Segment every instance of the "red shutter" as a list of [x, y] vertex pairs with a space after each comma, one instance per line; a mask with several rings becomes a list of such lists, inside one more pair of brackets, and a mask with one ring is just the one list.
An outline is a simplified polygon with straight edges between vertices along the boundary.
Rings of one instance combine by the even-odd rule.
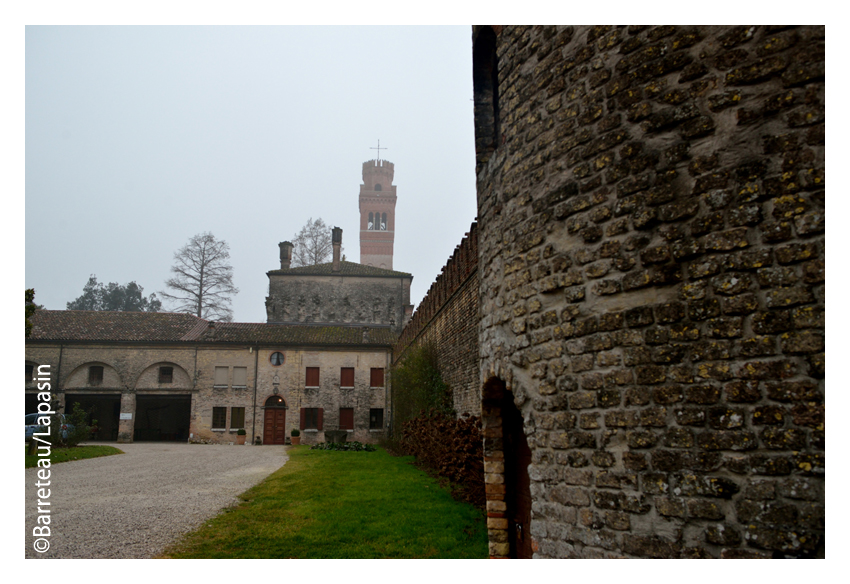
[[317, 387], [320, 385], [319, 380], [319, 367], [306, 367], [306, 387]]
[[318, 428], [316, 428], [320, 431], [323, 430], [323, 408], [318, 408]]
[[354, 372], [354, 368], [343, 367], [341, 370], [340, 387], [354, 387], [354, 379], [355, 375]]
[[304, 429], [305, 429], [306, 416], [305, 412], [306, 408], [301, 408], [300, 411], [300, 424], [299, 428], [303, 430]]
[[372, 368], [371, 371], [370, 387], [384, 387], [384, 368]]
[[354, 430], [354, 408], [340, 408], [339, 417], [339, 430]]

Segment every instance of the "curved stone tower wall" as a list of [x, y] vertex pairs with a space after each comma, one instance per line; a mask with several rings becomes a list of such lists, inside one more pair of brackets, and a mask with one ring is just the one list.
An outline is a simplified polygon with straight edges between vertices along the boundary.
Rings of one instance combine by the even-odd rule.
[[477, 27], [473, 28], [478, 201], [481, 375], [491, 556], [510, 556], [516, 528], [504, 462], [500, 391], [518, 406], [530, 450], [530, 534], [534, 557], [793, 557], [822, 555], [824, 531], [825, 33], [824, 27]]

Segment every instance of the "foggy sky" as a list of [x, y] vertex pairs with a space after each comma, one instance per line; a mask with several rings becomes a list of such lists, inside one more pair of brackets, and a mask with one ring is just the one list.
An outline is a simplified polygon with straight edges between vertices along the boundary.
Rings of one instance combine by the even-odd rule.
[[355, 27], [27, 26], [26, 31], [26, 288], [36, 288], [36, 302], [56, 310], [80, 295], [91, 273], [102, 283], [137, 281], [146, 294], [163, 290], [175, 252], [194, 235], [208, 230], [230, 244], [235, 284], [240, 290], [233, 303], [235, 322], [264, 322], [269, 270], [279, 268], [278, 242], [290, 239], [309, 218], [322, 217], [328, 225], [342, 227], [345, 259], [359, 262], [359, 188], [363, 161], [374, 159], [379, 138], [382, 158], [394, 162], [398, 196], [393, 269], [413, 273], [412, 301], [417, 305], [476, 216], [470, 27]]

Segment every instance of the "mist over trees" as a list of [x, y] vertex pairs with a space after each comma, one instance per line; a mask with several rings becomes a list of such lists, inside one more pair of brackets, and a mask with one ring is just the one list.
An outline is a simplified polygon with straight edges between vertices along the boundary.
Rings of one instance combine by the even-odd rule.
[[147, 297], [143, 296], [143, 287], [132, 281], [124, 286], [114, 282], [105, 285], [97, 281], [96, 275], [91, 275], [83, 290], [83, 294], [74, 300], [66, 304], [66, 310], [122, 311], [132, 311], [157, 312], [161, 310], [162, 304], [154, 292]]
[[291, 266], [296, 267], [317, 265], [331, 261], [333, 249], [331, 228], [320, 218], [314, 220], [310, 218], [302, 228], [293, 238], [292, 262]]
[[229, 262], [229, 245], [223, 240], [219, 241], [209, 231], [192, 237], [187, 244], [174, 254], [174, 264], [170, 271], [175, 275], [164, 283], [170, 292], [160, 291], [161, 296], [172, 304], [172, 311], [193, 314], [201, 318], [226, 322], [232, 321], [233, 312], [230, 306], [233, 296], [239, 292], [232, 282], [233, 269]]

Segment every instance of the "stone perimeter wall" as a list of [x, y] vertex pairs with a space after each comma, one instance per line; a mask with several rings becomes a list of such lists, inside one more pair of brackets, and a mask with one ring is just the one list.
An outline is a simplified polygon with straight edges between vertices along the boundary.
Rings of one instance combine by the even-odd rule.
[[[481, 384], [501, 378], [522, 414], [531, 452], [532, 544], [536, 557], [776, 557], [822, 555], [824, 531], [825, 85], [825, 29], [821, 27], [494, 27], [498, 59], [496, 148], [487, 148], [493, 120], [478, 108], [489, 100], [476, 89], [476, 123], [479, 242]], [[483, 411], [491, 556], [508, 556], [507, 522], [502, 517], [504, 486], [499, 409]], [[473, 28], [474, 43], [485, 27]]]
[[427, 342], [433, 343], [437, 350], [440, 370], [444, 381], [452, 390], [454, 406], [457, 414], [480, 415], [481, 407], [479, 377], [477, 322], [479, 318], [477, 265], [478, 259], [478, 235], [477, 224], [473, 222], [470, 229], [445, 265], [400, 336], [393, 350], [394, 365], [403, 359], [408, 348]]

